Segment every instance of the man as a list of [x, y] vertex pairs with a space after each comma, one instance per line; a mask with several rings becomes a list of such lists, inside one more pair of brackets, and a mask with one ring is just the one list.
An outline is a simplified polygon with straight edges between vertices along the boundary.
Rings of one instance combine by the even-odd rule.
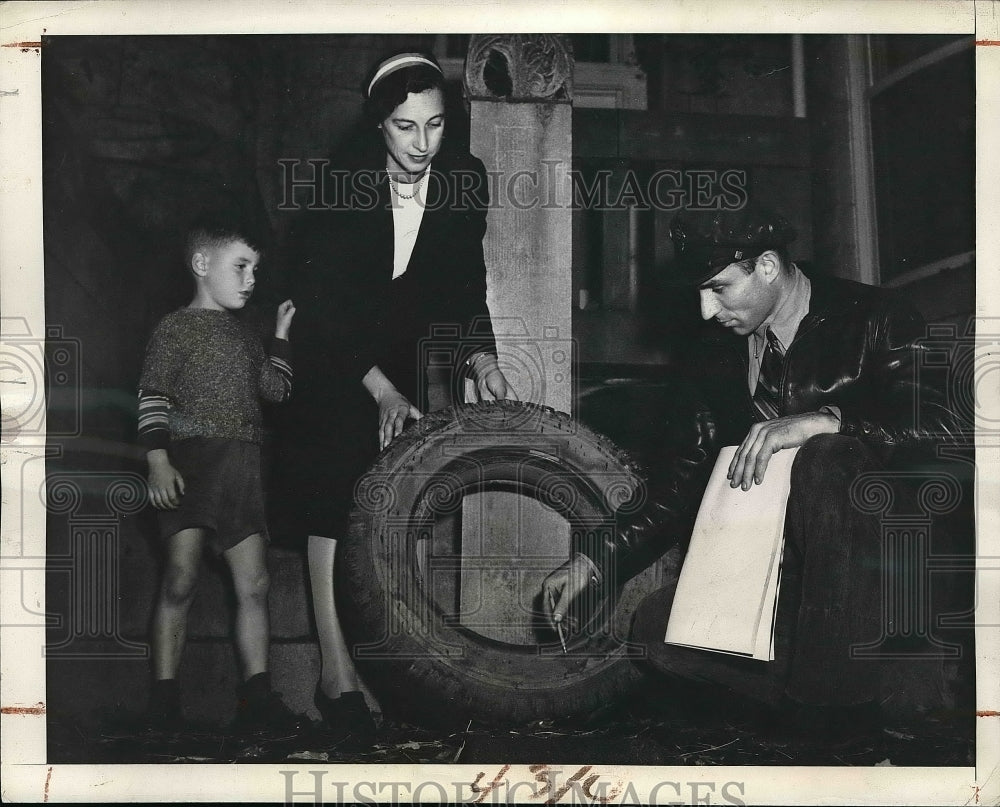
[[786, 248], [796, 235], [784, 218], [756, 206], [737, 211], [681, 212], [670, 229], [675, 248], [672, 283], [698, 288], [702, 318], [713, 323], [712, 332], [685, 345], [677, 392], [679, 437], [673, 450], [652, 461], [643, 506], [621, 508], [615, 532], [578, 542], [572, 559], [547, 577], [542, 594], [553, 623], [562, 623], [579, 595], [611, 590], [642, 570], [675, 544], [686, 545], [710, 473], [722, 445], [739, 446], [728, 472], [731, 486], [747, 490], [764, 479], [773, 453], [797, 446], [785, 527], [786, 547], [774, 662], [766, 663], [667, 645], [663, 641], [674, 586], [652, 594], [636, 613], [632, 639], [646, 644], [649, 660], [658, 670], [721, 684], [738, 693], [773, 706], [779, 724], [826, 736], [878, 726], [879, 665], [852, 657], [851, 648], [878, 640], [882, 634], [880, 525], [876, 517], [852, 505], [852, 486], [859, 475], [884, 469], [900, 448], [929, 447], [962, 431], [941, 392], [918, 384], [916, 374], [924, 329], [922, 318], [887, 291], [832, 277], [808, 277], [789, 259]]

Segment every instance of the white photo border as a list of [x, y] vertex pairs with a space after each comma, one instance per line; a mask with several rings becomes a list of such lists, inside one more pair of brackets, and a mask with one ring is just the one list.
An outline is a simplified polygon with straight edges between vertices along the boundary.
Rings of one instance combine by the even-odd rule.
[[[401, 5], [393, 2], [347, 3], [230, 0], [166, 2], [98, 0], [94, 2], [10, 2], [0, 5], [0, 312], [5, 322], [22, 321], [30, 334], [45, 333], [42, 232], [40, 40], [44, 34], [377, 33], [516, 31], [757, 33], [975, 33], [977, 44], [977, 311], [983, 333], [1000, 338], [1000, 173], [995, 123], [1000, 120], [1000, 5], [968, 0], [795, 0], [688, 2], [683, 0], [553, 1], [542, 14], [536, 2], [476, 2], [469, 0]], [[44, 611], [45, 510], [42, 504], [44, 439], [13, 436], [2, 443], [3, 522], [0, 534], [0, 741], [2, 745], [2, 795], [5, 801], [196, 801], [284, 802], [288, 777], [279, 771], [294, 771], [295, 801], [313, 801], [310, 771], [323, 770], [326, 783], [405, 782], [440, 782], [451, 795], [485, 771], [488, 782], [502, 767], [421, 765], [232, 764], [222, 765], [48, 765], [46, 754]], [[646, 800], [658, 782], [745, 782], [739, 798], [747, 803], [1000, 804], [1000, 563], [1000, 443], [994, 435], [977, 434], [977, 533], [978, 541], [976, 766], [955, 768], [593, 767], [604, 780], [631, 784], [624, 794]], [[990, 381], [987, 355], [978, 369], [977, 406], [987, 422], [1000, 418], [1000, 384]], [[512, 766], [501, 774], [510, 783], [535, 781], [527, 766]], [[42, 390], [5, 388], [0, 392], [9, 407], [22, 395], [41, 396]], [[37, 625], [12, 624], [25, 610], [39, 614]], [[439, 789], [423, 787], [423, 798], [440, 799]], [[364, 796], [375, 801], [389, 794], [365, 789]], [[336, 799], [337, 789], [324, 789], [324, 798]]]

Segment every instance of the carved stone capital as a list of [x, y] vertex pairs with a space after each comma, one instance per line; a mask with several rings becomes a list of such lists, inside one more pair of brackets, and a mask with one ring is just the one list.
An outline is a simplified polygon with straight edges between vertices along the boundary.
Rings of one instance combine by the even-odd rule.
[[472, 36], [465, 65], [464, 87], [469, 100], [486, 100], [520, 102], [571, 103], [573, 91], [573, 58], [571, 45], [567, 36], [551, 34], [526, 35], [522, 34], [485, 34]]

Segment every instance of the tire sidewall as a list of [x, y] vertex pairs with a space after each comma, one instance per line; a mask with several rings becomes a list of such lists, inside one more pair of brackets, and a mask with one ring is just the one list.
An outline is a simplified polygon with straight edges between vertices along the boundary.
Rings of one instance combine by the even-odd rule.
[[659, 585], [655, 568], [647, 569], [616, 592], [613, 612], [566, 656], [557, 647], [519, 648], [493, 640], [445, 620], [421, 589], [410, 551], [425, 522], [427, 499], [437, 497], [436, 506], [452, 507], [462, 468], [478, 467], [485, 482], [502, 476], [535, 477], [525, 492], [538, 498], [540, 489], [565, 516], [585, 510], [591, 522], [599, 509], [606, 529], [613, 529], [614, 513], [642, 483], [639, 469], [620, 449], [561, 413], [531, 404], [500, 402], [452, 408], [428, 415], [391, 444], [358, 484], [348, 537], [338, 549], [338, 596], [344, 606], [340, 609], [356, 660], [380, 692], [394, 691], [398, 705], [411, 714], [435, 715], [441, 708], [486, 722], [505, 723], [559, 717], [599, 706], [629, 690], [637, 676], [631, 661], [642, 651], [626, 641], [632, 613], [643, 597]]

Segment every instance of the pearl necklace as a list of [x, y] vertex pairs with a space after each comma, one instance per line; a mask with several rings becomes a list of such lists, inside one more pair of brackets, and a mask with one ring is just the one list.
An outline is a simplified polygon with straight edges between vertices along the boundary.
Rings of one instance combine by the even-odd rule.
[[428, 172], [425, 170], [417, 181], [413, 187], [413, 193], [407, 195], [400, 192], [397, 181], [393, 178], [391, 174], [387, 173], [390, 184], [397, 197], [403, 200], [411, 200], [416, 196], [422, 183]]

